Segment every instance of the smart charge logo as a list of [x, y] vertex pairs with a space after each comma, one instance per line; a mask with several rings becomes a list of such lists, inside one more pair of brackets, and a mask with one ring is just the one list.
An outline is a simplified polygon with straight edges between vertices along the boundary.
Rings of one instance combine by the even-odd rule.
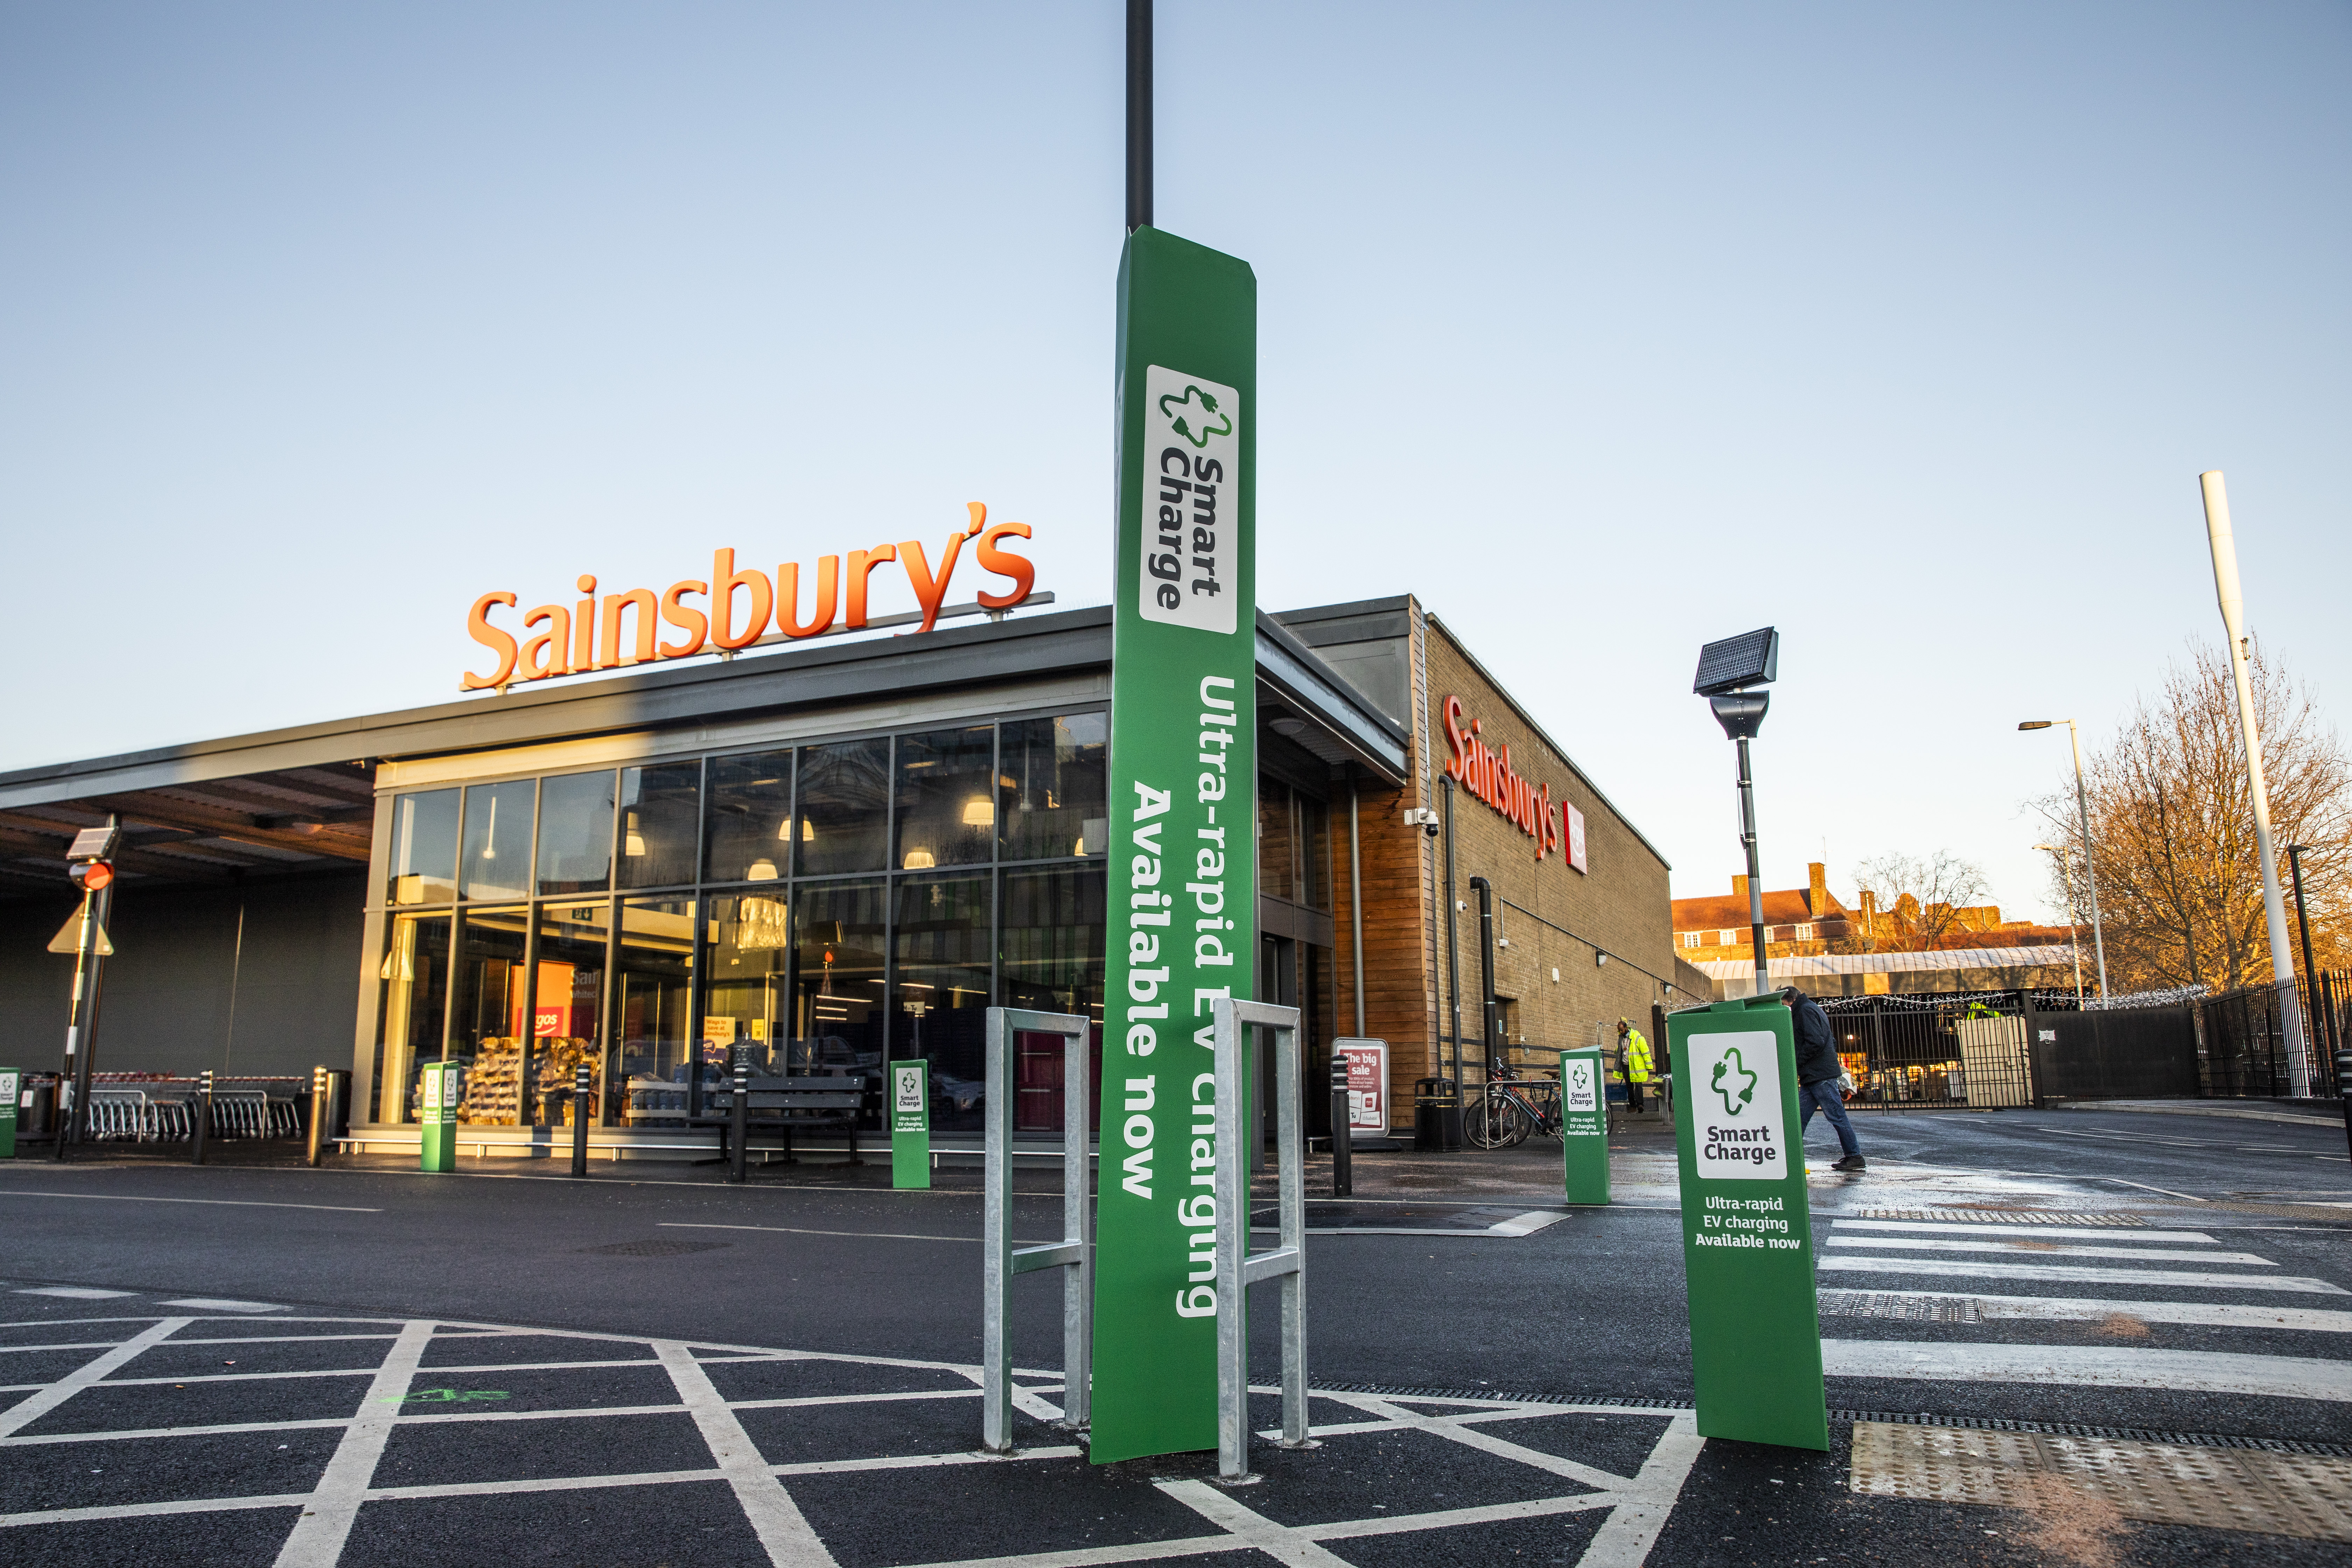
[[1148, 368], [1144, 430], [1146, 463], [1138, 611], [1147, 620], [1229, 636], [1236, 626], [1234, 570], [1239, 557], [1234, 539], [1240, 479], [1238, 392], [1230, 387], [1154, 365]]
[[1779, 1056], [1775, 1036], [1766, 1031], [1698, 1035], [1690, 1040], [1699, 1089], [1692, 1097], [1698, 1175], [1706, 1180], [1779, 1180], [1792, 1172], [1779, 1076]]

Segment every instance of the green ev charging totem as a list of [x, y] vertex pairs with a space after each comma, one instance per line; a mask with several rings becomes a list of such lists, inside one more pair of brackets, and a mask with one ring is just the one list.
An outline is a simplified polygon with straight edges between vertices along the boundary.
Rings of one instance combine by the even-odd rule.
[[929, 1101], [926, 1061], [919, 1059], [890, 1062], [893, 1188], [905, 1189], [927, 1189], [931, 1186]]
[[1571, 1205], [1607, 1205], [1610, 1202], [1610, 1170], [1601, 1050], [1598, 1047], [1560, 1052], [1560, 1085], [1565, 1201]]
[[14, 1158], [17, 1126], [22, 1078], [17, 1068], [0, 1068], [0, 1159]]
[[1699, 1436], [1826, 1451], [1829, 1447], [1812, 1253], [1801, 1149], [1790, 1013], [1775, 994], [1674, 1014], [1667, 1020], [1668, 1041], [1676, 1070], [1675, 1117], [1689, 1321]]
[[420, 1170], [428, 1173], [446, 1173], [454, 1170], [456, 1152], [456, 1114], [461, 1093], [462, 1068], [457, 1063], [436, 1062], [424, 1065], [421, 1102]]

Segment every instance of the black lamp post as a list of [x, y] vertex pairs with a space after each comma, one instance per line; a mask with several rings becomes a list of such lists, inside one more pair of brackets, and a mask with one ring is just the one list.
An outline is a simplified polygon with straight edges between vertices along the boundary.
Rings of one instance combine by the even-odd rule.
[[2284, 847], [2289, 860], [2304, 963], [2305, 977], [2311, 1006], [2321, 1017], [2322, 1038], [2325, 1047], [2332, 1053], [2338, 1046], [2336, 1026], [2332, 1010], [2323, 1000], [2320, 976], [2315, 963], [2299, 859], [2309, 847], [2293, 843]]
[[1760, 864], [1754, 807], [1749, 742], [1758, 734], [1769, 707], [1769, 694], [1746, 689], [1772, 683], [1777, 674], [1778, 636], [1776, 628], [1769, 627], [1704, 646], [1693, 691], [1708, 697], [1715, 718], [1737, 746], [1738, 792], [1750, 910], [1755, 994], [1759, 999], [1770, 989], [1761, 897]]

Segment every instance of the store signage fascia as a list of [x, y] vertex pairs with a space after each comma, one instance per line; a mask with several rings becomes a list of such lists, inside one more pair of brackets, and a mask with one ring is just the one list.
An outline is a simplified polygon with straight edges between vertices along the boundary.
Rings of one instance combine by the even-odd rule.
[[1498, 752], [1482, 738], [1483, 721], [1474, 718], [1464, 725], [1464, 705], [1458, 696], [1448, 695], [1444, 702], [1444, 724], [1451, 753], [1443, 769], [1469, 793], [1537, 840], [1535, 856], [1538, 863], [1565, 845], [1567, 863], [1580, 874], [1590, 874], [1584, 815], [1563, 798], [1555, 806], [1549, 782], [1538, 785], [1515, 771], [1507, 742]]
[[[921, 609], [919, 632], [932, 631], [947, 602], [949, 585], [969, 546], [979, 569], [1008, 580], [1008, 592], [977, 594], [981, 607], [996, 612], [1026, 601], [1034, 584], [1034, 563], [1003, 545], [1005, 538], [1032, 539], [1033, 530], [1020, 521], [988, 524], [986, 504], [968, 502], [969, 521], [947, 536], [935, 569], [921, 540], [908, 540], [849, 552], [821, 557], [812, 575], [794, 561], [779, 564], [772, 578], [755, 564], [740, 564], [734, 548], [714, 550], [709, 577], [677, 581], [659, 595], [646, 587], [600, 595], [593, 574], [577, 578], [578, 600], [538, 605], [521, 616], [521, 637], [491, 621], [495, 610], [520, 605], [518, 594], [498, 589], [478, 597], [467, 616], [467, 635], [495, 656], [489, 674], [464, 673], [464, 690], [499, 689], [555, 677], [740, 650], [772, 636], [793, 641], [867, 627], [872, 574], [887, 564], [901, 569]], [[806, 618], [802, 615], [803, 580], [809, 581]]]
[[1216, 1274], [1214, 1184], [1220, 1162], [1244, 1156], [1216, 1145], [1212, 1004], [1216, 997], [1252, 998], [1256, 941], [1255, 878], [1256, 677], [1255, 552], [1255, 280], [1246, 263], [1147, 226], [1127, 239], [1118, 280], [1118, 501], [1110, 753], [1111, 825], [1090, 1457], [1097, 1463], [1216, 1447], [1217, 1293], [1240, 1285]]

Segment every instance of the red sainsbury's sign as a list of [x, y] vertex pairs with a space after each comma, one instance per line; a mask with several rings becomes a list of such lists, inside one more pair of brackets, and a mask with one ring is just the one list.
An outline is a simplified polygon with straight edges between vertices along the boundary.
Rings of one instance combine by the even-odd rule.
[[1554, 804], [1549, 783], [1538, 784], [1515, 771], [1507, 742], [1499, 752], [1482, 740], [1482, 721], [1473, 718], [1465, 727], [1463, 704], [1457, 696], [1448, 695], [1444, 704], [1444, 723], [1451, 753], [1443, 770], [1469, 793], [1537, 840], [1536, 858], [1540, 862], [1565, 844], [1565, 858], [1579, 873], [1589, 874], [1584, 814], [1563, 799]]

